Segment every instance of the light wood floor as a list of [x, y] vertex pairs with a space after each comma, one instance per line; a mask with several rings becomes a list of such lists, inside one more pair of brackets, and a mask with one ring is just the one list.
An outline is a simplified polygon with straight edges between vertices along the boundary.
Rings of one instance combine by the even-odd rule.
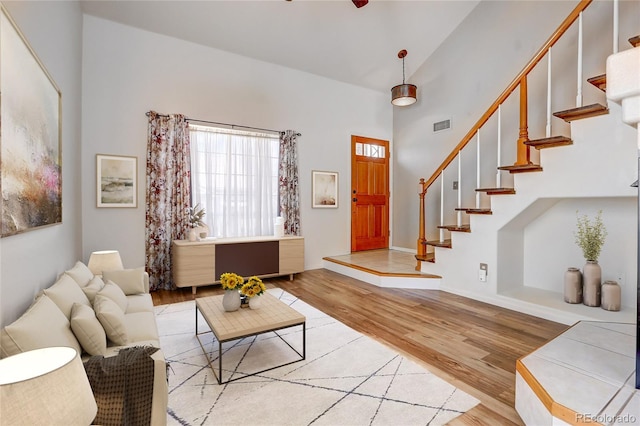
[[[422, 363], [435, 374], [479, 399], [482, 403], [453, 421], [452, 425], [500, 425], [523, 424], [514, 409], [515, 395], [515, 364], [517, 359], [529, 353], [565, 330], [567, 326], [490, 305], [441, 291], [389, 289], [381, 288], [323, 269], [317, 269], [298, 274], [292, 282], [286, 277], [265, 280], [268, 286], [280, 287], [347, 325], [392, 347], [408, 357]], [[152, 293], [155, 305], [192, 300], [191, 288], [174, 291], [160, 291]], [[196, 298], [222, 293], [219, 286], [199, 287]]]

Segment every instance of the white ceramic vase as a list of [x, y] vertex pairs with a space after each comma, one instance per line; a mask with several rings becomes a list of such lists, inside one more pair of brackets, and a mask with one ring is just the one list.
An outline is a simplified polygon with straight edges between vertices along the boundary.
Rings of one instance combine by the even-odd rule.
[[225, 311], [230, 312], [235, 311], [239, 309], [241, 304], [241, 300], [240, 293], [236, 290], [226, 290], [222, 300], [222, 304]]
[[598, 307], [601, 303], [601, 268], [597, 261], [588, 260], [583, 269], [583, 303], [587, 306]]
[[188, 233], [188, 241], [193, 242], [197, 241], [198, 239], [196, 228], [190, 228], [189, 232]]
[[259, 309], [262, 303], [261, 296], [257, 295], [259, 296], [254, 296], [250, 298], [249, 299], [249, 305], [250, 309]]

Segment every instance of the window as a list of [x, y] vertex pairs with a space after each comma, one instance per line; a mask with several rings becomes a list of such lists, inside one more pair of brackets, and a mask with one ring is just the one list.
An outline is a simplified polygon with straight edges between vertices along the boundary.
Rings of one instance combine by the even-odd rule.
[[385, 147], [383, 146], [372, 144], [362, 143], [358, 142], [356, 145], [356, 155], [369, 157], [376, 158], [386, 158]]
[[199, 203], [206, 211], [204, 219], [210, 230], [209, 235], [216, 237], [233, 237], [273, 235], [274, 221], [278, 211], [278, 176], [279, 136], [272, 134], [258, 133], [194, 125], [190, 125], [192, 205]]

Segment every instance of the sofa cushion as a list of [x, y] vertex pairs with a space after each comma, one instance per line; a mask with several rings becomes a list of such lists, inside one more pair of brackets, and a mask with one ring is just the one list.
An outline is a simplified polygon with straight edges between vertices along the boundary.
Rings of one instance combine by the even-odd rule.
[[90, 282], [86, 286], [81, 288], [85, 295], [87, 297], [91, 304], [93, 304], [96, 294], [103, 288], [105, 284], [101, 277], [95, 275]]
[[104, 281], [110, 280], [117, 284], [123, 291], [127, 295], [145, 293], [144, 276], [144, 267], [139, 268], [109, 271], [103, 271], [103, 277]]
[[155, 320], [154, 312], [138, 312], [136, 313], [126, 314], [124, 320], [130, 344], [139, 344], [136, 342], [154, 340], [159, 340], [159, 337]]
[[117, 345], [125, 345], [129, 342], [125, 321], [125, 314], [117, 304], [110, 298], [98, 294], [95, 298], [94, 305], [94, 310], [98, 319], [110, 341]]
[[71, 316], [71, 328], [74, 334], [80, 343], [85, 352], [91, 355], [103, 355], [106, 351], [106, 336], [105, 331], [92, 308], [83, 304], [78, 303], [74, 303], [72, 307]]
[[127, 297], [121, 289], [114, 283], [110, 281], [107, 281], [104, 286], [95, 296], [103, 296], [108, 298], [115, 302], [120, 308], [124, 314], [127, 310], [128, 302]]
[[74, 303], [79, 303], [90, 307], [90, 300], [85, 295], [85, 294], [73, 279], [69, 275], [62, 274], [58, 280], [50, 287], [44, 290], [43, 293], [49, 297], [60, 309], [69, 320], [71, 317], [71, 311]]
[[138, 312], [153, 312], [154, 307], [152, 298], [150, 294], [146, 293], [143, 294], [131, 295], [127, 297], [128, 304], [126, 314]]
[[81, 346], [71, 330], [69, 321], [52, 300], [44, 294], [39, 296], [27, 311], [15, 321], [4, 328], [0, 334], [0, 354], [4, 357], [31, 350], [56, 346], [67, 346], [75, 349], [81, 354]]
[[74, 267], [64, 272], [66, 274], [73, 278], [76, 283], [81, 287], [86, 286], [94, 276], [94, 275], [84, 263], [77, 261]]

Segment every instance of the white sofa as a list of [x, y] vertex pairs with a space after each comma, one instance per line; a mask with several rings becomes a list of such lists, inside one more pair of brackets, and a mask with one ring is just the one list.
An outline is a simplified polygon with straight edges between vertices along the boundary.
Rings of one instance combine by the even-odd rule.
[[[86, 359], [92, 355], [115, 356], [122, 347], [141, 346], [153, 346], [159, 348], [159, 338], [149, 288], [148, 276], [143, 268], [104, 272], [102, 277], [96, 276], [81, 262], [77, 262], [74, 267], [64, 272], [54, 284], [40, 293], [26, 312], [0, 332], [0, 357], [4, 358], [18, 353], [45, 347], [66, 346], [75, 348]], [[151, 356], [154, 360], [154, 374], [151, 425], [165, 425], [168, 400], [168, 390], [165, 358], [160, 349]]]

